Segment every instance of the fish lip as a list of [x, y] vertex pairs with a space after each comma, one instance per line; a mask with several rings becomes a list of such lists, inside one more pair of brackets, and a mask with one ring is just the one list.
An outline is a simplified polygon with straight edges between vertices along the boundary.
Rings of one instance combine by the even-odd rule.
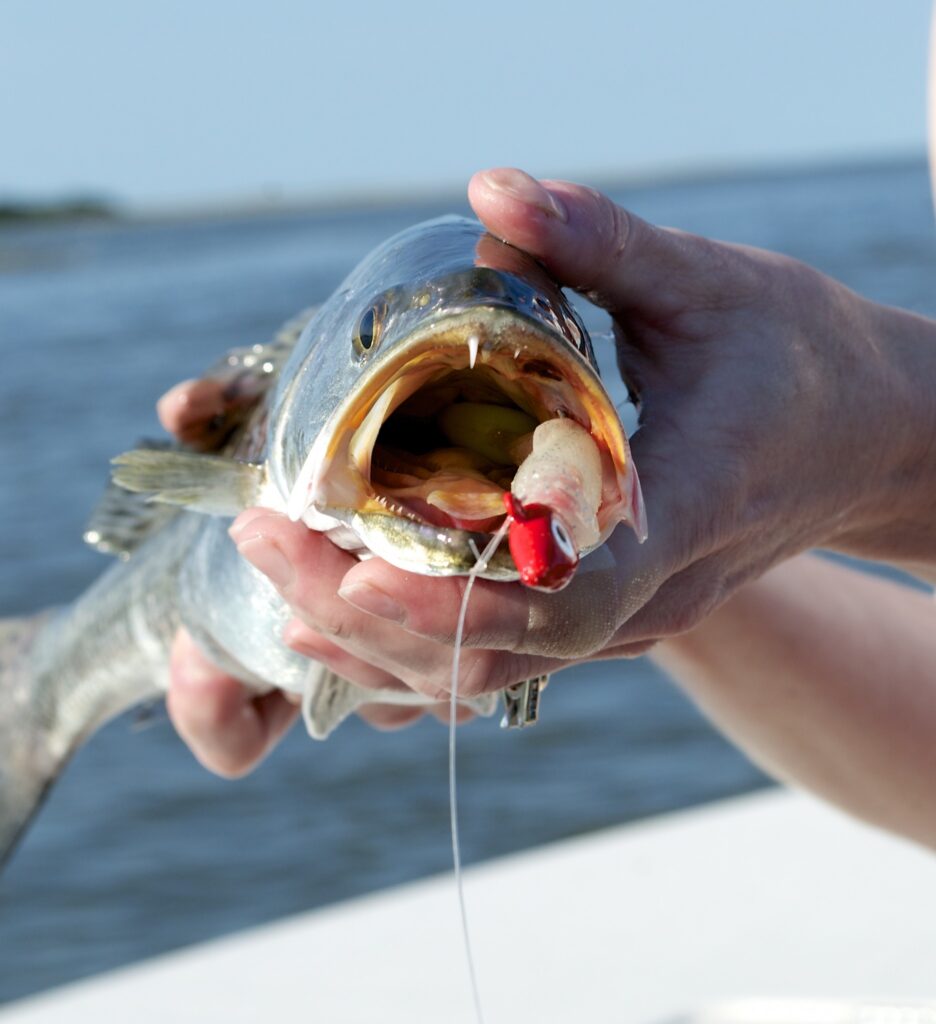
[[[347, 465], [334, 474], [336, 458], [347, 453], [355, 433], [389, 387], [420, 369], [445, 371], [467, 369], [472, 358], [467, 340], [474, 332], [478, 363], [492, 366], [499, 377], [530, 398], [533, 407], [536, 389], [524, 375], [524, 368], [543, 361], [559, 375], [558, 387], [545, 385], [535, 414], [541, 419], [553, 415], [570, 415], [596, 434], [611, 454], [624, 494], [624, 475], [631, 459], [621, 423], [593, 365], [565, 337], [542, 322], [519, 311], [494, 304], [453, 310], [393, 344], [389, 351], [366, 368], [356, 388], [329, 417], [316, 438], [290, 492], [286, 505], [290, 518], [320, 530], [341, 522], [351, 527], [369, 549], [399, 567], [432, 575], [464, 575], [475, 565], [479, 541], [485, 542], [488, 535], [454, 527], [435, 526], [402, 509], [389, 513], [373, 507], [362, 512], [360, 502], [329, 500], [343, 485], [357, 500], [379, 506], [382, 502], [367, 479]], [[495, 579], [519, 579], [505, 544], [492, 558], [484, 576]], [[414, 549], [411, 559], [389, 548], [376, 525], [390, 514], [403, 547]], [[381, 423], [423, 383], [383, 410]], [[567, 390], [563, 401], [549, 391], [559, 392], [564, 386]], [[615, 525], [602, 532], [601, 544]], [[520, 365], [517, 361], [521, 353], [527, 356]], [[451, 357], [461, 353], [463, 362]], [[569, 389], [576, 401], [569, 403]]]

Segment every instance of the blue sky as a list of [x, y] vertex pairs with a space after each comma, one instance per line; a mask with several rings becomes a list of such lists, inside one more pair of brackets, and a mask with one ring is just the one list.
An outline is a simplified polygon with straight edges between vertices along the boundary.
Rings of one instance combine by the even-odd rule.
[[129, 0], [1, 0], [0, 13], [0, 194], [46, 196], [73, 191], [102, 192], [141, 207], [453, 189], [478, 167], [511, 163], [538, 174], [600, 180], [652, 173], [922, 152], [925, 140], [925, 79], [929, 0], [576, 0], [562, 4], [479, 0], [458, 4], [412, 0], [393, 3], [206, 0], [135, 3]]

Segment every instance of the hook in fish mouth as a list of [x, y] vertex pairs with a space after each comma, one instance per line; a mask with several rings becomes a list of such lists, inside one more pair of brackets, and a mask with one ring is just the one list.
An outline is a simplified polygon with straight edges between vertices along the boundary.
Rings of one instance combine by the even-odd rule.
[[[472, 544], [485, 543], [504, 518], [503, 496], [527, 453], [533, 429], [548, 418], [570, 417], [588, 429], [606, 455], [603, 519], [609, 530], [622, 518], [619, 507], [628, 493], [629, 453], [618, 417], [594, 370], [578, 352], [534, 322], [511, 311], [484, 308], [448, 316], [399, 343], [365, 373], [357, 390], [338, 408], [317, 437], [288, 497], [287, 512], [316, 530], [327, 530], [342, 522], [351, 528], [368, 550], [402, 568], [437, 575], [465, 574], [474, 564]], [[517, 571], [507, 551], [494, 555], [485, 575], [497, 579], [517, 579]]]

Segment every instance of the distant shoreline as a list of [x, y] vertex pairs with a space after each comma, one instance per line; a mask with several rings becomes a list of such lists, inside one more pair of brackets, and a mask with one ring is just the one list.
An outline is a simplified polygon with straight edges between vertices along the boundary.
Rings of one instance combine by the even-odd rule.
[[[0, 228], [26, 225], [94, 221], [131, 224], [175, 223], [323, 213], [341, 214], [388, 209], [400, 206], [430, 206], [444, 204], [462, 207], [467, 203], [463, 191], [445, 183], [436, 188], [403, 188], [372, 191], [356, 190], [317, 195], [286, 194], [272, 199], [247, 196], [204, 199], [163, 206], [158, 203], [139, 205], [95, 197], [42, 201], [0, 197]], [[693, 168], [662, 167], [654, 172], [645, 171], [616, 175], [602, 170], [570, 176], [612, 194], [636, 190], [694, 184], [705, 185], [777, 180], [804, 174], [833, 175], [845, 172], [863, 173], [898, 167], [926, 167], [926, 153], [897, 152], [889, 154], [861, 154], [835, 159], [701, 166]]]
[[0, 198], [0, 227], [36, 223], [54, 223], [76, 221], [112, 221], [120, 219], [121, 215], [115, 206], [104, 200], [79, 198], [45, 202], [23, 201]]
[[[126, 206], [124, 219], [130, 222], [174, 222], [303, 214], [360, 212], [398, 207], [449, 205], [454, 209], [468, 205], [464, 187], [445, 182], [436, 187], [403, 187], [323, 193], [318, 195], [286, 194], [273, 199], [242, 196], [167, 205]], [[845, 172], [863, 173], [900, 167], [926, 167], [926, 152], [896, 152], [881, 154], [858, 153], [838, 158], [700, 165], [694, 167], [662, 166], [658, 169], [616, 173], [601, 169], [555, 175], [585, 183], [609, 193], [694, 184], [733, 183], [790, 178], [806, 173], [835, 175]]]

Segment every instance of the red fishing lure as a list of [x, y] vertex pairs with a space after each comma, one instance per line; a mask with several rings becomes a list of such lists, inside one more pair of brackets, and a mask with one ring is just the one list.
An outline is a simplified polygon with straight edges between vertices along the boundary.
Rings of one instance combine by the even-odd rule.
[[547, 591], [558, 591], [565, 587], [571, 580], [579, 561], [579, 556], [569, 531], [558, 515], [546, 506], [539, 504], [525, 505], [510, 492], [505, 492], [504, 503], [509, 518], [508, 541], [510, 551], [524, 585]]

